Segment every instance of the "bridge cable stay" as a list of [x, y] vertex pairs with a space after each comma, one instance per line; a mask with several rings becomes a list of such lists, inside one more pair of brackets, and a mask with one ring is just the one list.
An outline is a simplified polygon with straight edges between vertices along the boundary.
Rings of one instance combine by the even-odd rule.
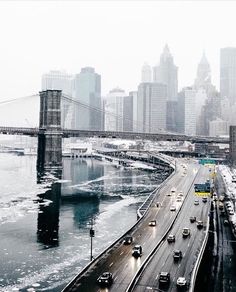
[[34, 97], [39, 96], [39, 94], [33, 94], [35, 95], [26, 96], [18, 98], [11, 99], [7, 100], [0, 101], [0, 106], [3, 105], [14, 102], [20, 101], [26, 99], [28, 99]]
[[[74, 103], [77, 105], [87, 109], [93, 110], [100, 113], [105, 115], [109, 115], [121, 120], [124, 120], [131, 123], [134, 123], [137, 128], [143, 127], [147, 125], [140, 124], [142, 123], [138, 121], [135, 121], [126, 117], [124, 117], [120, 115], [118, 115], [112, 112], [106, 111], [100, 108], [93, 106], [90, 105], [86, 103], [76, 100], [71, 97], [67, 95], [63, 94], [62, 97], [63, 99]], [[163, 133], [167, 133], [164, 129], [160, 128], [155, 128], [151, 126], [151, 130], [155, 133], [159, 130]]]

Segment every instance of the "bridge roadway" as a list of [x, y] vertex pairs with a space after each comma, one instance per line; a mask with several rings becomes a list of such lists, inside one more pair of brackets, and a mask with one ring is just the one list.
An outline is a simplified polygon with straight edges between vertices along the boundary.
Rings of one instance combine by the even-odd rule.
[[[180, 212], [178, 217], [178, 222], [175, 228], [179, 229], [178, 234], [176, 231], [177, 241], [174, 245], [167, 246], [164, 242], [162, 249], [166, 258], [159, 254], [161, 261], [157, 260], [160, 269], [154, 268], [154, 279], [162, 267], [164, 261], [169, 265], [173, 265], [172, 251], [174, 246], [176, 249], [179, 245], [184, 244], [181, 248], [185, 254], [182, 262], [186, 265], [181, 265], [181, 269], [188, 271], [194, 261], [188, 262], [190, 258], [197, 259], [193, 255], [200, 246], [204, 233], [202, 230], [197, 230], [196, 226], [192, 225], [192, 234], [191, 238], [184, 241], [181, 238], [180, 229], [185, 225], [190, 226], [189, 220], [189, 216], [196, 214], [197, 218], [203, 218], [206, 222], [208, 207], [201, 202], [199, 206], [193, 206], [194, 197], [192, 192], [194, 179], [198, 182], [204, 182], [208, 174], [204, 167], [196, 163], [189, 162], [186, 170], [178, 162], [176, 172], [161, 189], [155, 200], [161, 202], [161, 207], [156, 207], [156, 203], [151, 207], [146, 215], [133, 229], [130, 233], [133, 237], [133, 243], [130, 245], [123, 245], [122, 240], [116, 244], [101, 257], [94, 261], [86, 272], [81, 274], [70, 283], [63, 291], [79, 291], [83, 292], [104, 291], [126, 291], [132, 279], [146, 258], [157, 245], [175, 220], [179, 210], [182, 206], [184, 212]], [[109, 289], [102, 289], [96, 284], [96, 280], [105, 270], [113, 273], [114, 282]], [[132, 255], [132, 247], [136, 244], [140, 244], [143, 248], [143, 254], [141, 258], [135, 259]], [[183, 199], [184, 205], [180, 202], [176, 202], [176, 196], [181, 190], [183, 193]], [[157, 227], [152, 227], [148, 226], [149, 220], [157, 219]], [[174, 186], [176, 190], [175, 195], [168, 196]], [[176, 204], [176, 211], [170, 211], [170, 206]], [[191, 252], [188, 249], [190, 241], [194, 246]], [[151, 280], [142, 285], [150, 286]], [[200, 177], [197, 171], [202, 168]], [[138, 291], [144, 291], [144, 286]], [[148, 275], [152, 278], [152, 274]]]
[[[132, 291], [138, 292], [153, 291], [173, 291], [178, 291], [176, 283], [178, 277], [186, 277], [189, 286], [190, 282], [191, 276], [198, 255], [204, 239], [206, 226], [210, 209], [210, 198], [207, 203], [202, 202], [202, 199], [197, 197], [194, 193], [194, 186], [192, 186], [186, 198], [181, 211], [169, 233], [174, 234], [176, 238], [175, 243], [168, 243], [166, 239], [156, 252], [141, 275], [134, 288]], [[171, 280], [170, 285], [164, 288], [159, 287], [158, 279], [159, 273], [164, 271], [170, 273]], [[197, 183], [203, 183], [209, 176], [209, 168], [201, 166], [195, 181]], [[190, 216], [196, 216], [197, 220], [202, 220], [204, 223], [204, 228], [199, 230], [196, 225], [196, 223], [191, 223], [189, 219]], [[174, 263], [173, 256], [173, 249], [178, 249], [182, 251], [183, 257], [180, 261]], [[182, 238], [182, 230], [185, 226], [191, 229], [191, 236], [188, 238]], [[194, 205], [194, 200], [199, 198], [199, 205]], [[191, 167], [189, 171], [191, 172]]]
[[[82, 130], [64, 129], [60, 129], [59, 132], [61, 132], [63, 138], [78, 137], [89, 137], [108, 138], [131, 139], [138, 140], [142, 139], [154, 141], [189, 141], [193, 143], [218, 143], [229, 144], [229, 138], [198, 136], [190, 136], [181, 134], [171, 133], [167, 133], [163, 132], [159, 133], [125, 132], [104, 131], [90, 130]], [[0, 134], [15, 135], [19, 135], [38, 136], [38, 134], [44, 134], [47, 129], [42, 128], [16, 127], [12, 127], [0, 126]]]

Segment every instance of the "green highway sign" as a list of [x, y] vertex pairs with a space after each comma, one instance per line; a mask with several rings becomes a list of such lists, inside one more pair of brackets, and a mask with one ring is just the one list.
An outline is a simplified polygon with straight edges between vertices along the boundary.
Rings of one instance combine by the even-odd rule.
[[216, 165], [215, 160], [211, 159], [200, 159], [199, 162], [199, 164], [205, 165], [209, 164], [213, 165], [211, 164], [215, 165], [215, 163]]

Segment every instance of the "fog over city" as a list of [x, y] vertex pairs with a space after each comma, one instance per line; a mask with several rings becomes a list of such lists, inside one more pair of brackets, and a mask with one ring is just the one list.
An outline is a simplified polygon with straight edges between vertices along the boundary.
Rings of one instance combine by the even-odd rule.
[[[167, 45], [174, 64], [177, 68], [176, 83], [176, 92], [181, 92], [182, 88], [193, 86], [197, 76], [198, 66], [204, 55], [209, 66], [209, 79], [217, 92], [220, 88], [220, 49], [226, 47], [232, 47], [236, 46], [233, 36], [236, 23], [234, 15], [236, 3], [229, 1], [132, 1], [125, 2], [121, 1], [25, 1], [13, 2], [1, 1], [0, 6], [1, 41], [0, 58], [0, 101], [37, 94], [42, 89], [42, 76], [52, 70], [57, 70], [73, 76], [80, 73], [82, 67], [92, 67], [101, 77], [101, 96], [106, 97], [113, 88], [121, 88], [127, 96], [130, 91], [138, 91], [138, 87], [142, 79], [142, 69], [144, 64], [149, 64], [152, 72], [155, 76], [153, 67], [158, 66], [164, 49]], [[0, 109], [1, 116], [0, 120], [1, 124], [13, 125], [38, 126], [38, 105], [39, 99], [35, 97], [35, 101], [30, 100], [9, 105], [2, 105]], [[199, 115], [204, 101], [198, 98], [200, 103], [198, 113]], [[160, 82], [159, 78], [152, 77], [154, 82]], [[215, 115], [212, 120], [219, 117]], [[166, 127], [158, 125], [161, 129]], [[177, 130], [171, 128], [167, 130]]]
[[1, 64], [0, 77], [1, 88], [0, 95], [0, 100], [29, 95], [40, 90], [42, 74], [54, 69], [65, 70], [70, 73], [79, 73], [81, 67], [90, 66], [94, 67], [102, 76], [102, 94], [107, 94], [109, 90], [118, 85], [128, 91], [134, 90], [140, 81], [141, 66], [146, 62], [153, 66], [159, 62], [159, 58], [165, 44], [168, 43], [176, 64], [179, 68], [179, 89], [192, 84], [196, 75], [197, 65], [204, 49], [212, 70], [212, 81], [219, 89], [219, 66], [220, 48], [236, 45], [233, 38], [236, 21], [234, 15], [236, 3], [231, 1], [120, 1], [18, 1], [0, 1], [1, 46], [0, 63]]

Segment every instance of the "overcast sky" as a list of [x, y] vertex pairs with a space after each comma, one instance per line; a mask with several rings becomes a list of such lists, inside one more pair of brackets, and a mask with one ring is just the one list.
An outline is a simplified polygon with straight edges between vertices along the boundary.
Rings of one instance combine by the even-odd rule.
[[65, 70], [70, 73], [78, 73], [83, 66], [93, 66], [102, 77], [102, 95], [106, 93], [115, 86], [119, 86], [127, 91], [136, 90], [140, 80], [142, 64], [146, 61], [153, 66], [159, 62], [159, 58], [165, 44], [168, 43], [176, 65], [179, 67], [179, 89], [192, 84], [196, 74], [197, 65], [204, 49], [211, 66], [213, 83], [219, 87], [219, 65], [220, 47], [236, 46], [236, 2], [230, 1], [149, 1], [143, 1], [54, 1], [0, 1], [0, 35], [1, 39], [0, 52], [0, 100], [24, 96], [39, 92], [41, 85], [41, 75], [52, 69]]

